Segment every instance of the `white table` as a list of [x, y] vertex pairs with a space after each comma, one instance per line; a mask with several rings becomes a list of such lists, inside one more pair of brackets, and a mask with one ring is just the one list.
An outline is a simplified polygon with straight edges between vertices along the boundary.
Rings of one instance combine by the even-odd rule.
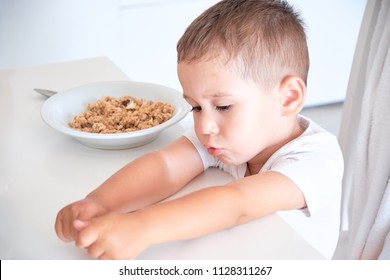
[[[33, 88], [45, 88], [55, 90], [62, 90], [92, 82], [112, 80], [129, 80], [126, 76], [106, 58], [95, 58], [70, 62], [14, 70], [0, 71], [0, 255], [0, 259], [88, 259], [87, 254], [71, 244], [60, 241], [54, 232], [54, 223], [57, 212], [65, 205], [83, 197], [121, 167], [133, 159], [149, 151], [160, 148], [179, 136], [190, 122], [189, 118], [163, 132], [157, 140], [140, 148], [124, 150], [102, 150], [86, 147], [69, 137], [62, 135], [46, 125], [40, 118], [40, 108], [46, 98], [34, 92]], [[269, 216], [247, 224], [194, 240], [173, 242], [150, 247], [137, 258], [141, 259], [323, 259], [322, 255], [313, 248], [276, 214]], [[230, 176], [218, 170], [211, 169], [192, 181], [179, 195], [210, 185], [222, 184], [231, 180]]]

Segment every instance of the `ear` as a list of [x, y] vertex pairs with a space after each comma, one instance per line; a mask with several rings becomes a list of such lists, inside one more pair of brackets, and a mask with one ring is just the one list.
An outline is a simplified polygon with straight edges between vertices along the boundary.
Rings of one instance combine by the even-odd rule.
[[296, 115], [300, 112], [303, 106], [306, 94], [306, 87], [305, 83], [301, 78], [294, 76], [289, 76], [284, 78], [280, 84], [279, 90], [280, 94], [280, 102], [283, 115], [287, 116]]

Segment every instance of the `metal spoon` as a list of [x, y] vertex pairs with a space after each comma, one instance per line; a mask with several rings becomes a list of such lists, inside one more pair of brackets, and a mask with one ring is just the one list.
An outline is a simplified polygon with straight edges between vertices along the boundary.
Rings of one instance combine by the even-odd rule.
[[35, 88], [33, 90], [47, 97], [50, 97], [57, 93], [56, 91], [49, 90], [45, 89], [41, 89]]

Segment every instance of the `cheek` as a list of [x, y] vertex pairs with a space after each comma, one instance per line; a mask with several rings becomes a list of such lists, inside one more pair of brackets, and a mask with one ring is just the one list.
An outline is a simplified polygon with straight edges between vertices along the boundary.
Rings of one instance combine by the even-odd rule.
[[253, 145], [256, 140], [256, 135], [258, 134], [258, 130], [254, 121], [253, 123], [253, 118], [245, 118], [239, 117], [241, 118], [236, 118], [228, 120], [224, 124], [220, 126], [220, 133], [230, 145], [233, 149], [245, 151]]
[[260, 116], [260, 112], [256, 109], [253, 109], [249, 108], [247, 109], [241, 110], [240, 114], [236, 114], [235, 118], [230, 118], [229, 123], [232, 131], [236, 131], [238, 133], [239, 131], [246, 134], [250, 134], [258, 129], [261, 124], [260, 123], [263, 118]]
[[268, 120], [266, 114], [265, 116], [257, 109], [248, 110], [242, 113], [237, 117], [229, 121], [229, 126], [225, 128], [224, 133], [229, 140], [231, 141], [233, 145], [240, 145], [240, 149], [247, 151], [253, 149], [257, 149], [259, 144], [260, 146], [265, 135], [269, 133]]
[[197, 135], [200, 134], [200, 120], [198, 116], [196, 115], [198, 114], [193, 114], [194, 128]]

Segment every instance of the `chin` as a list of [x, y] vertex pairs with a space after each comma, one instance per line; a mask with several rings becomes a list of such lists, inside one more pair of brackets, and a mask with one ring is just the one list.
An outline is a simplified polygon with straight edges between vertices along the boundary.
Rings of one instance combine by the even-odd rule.
[[247, 162], [238, 161], [234, 159], [230, 158], [220, 157], [217, 158], [223, 163], [228, 166], [236, 166], [240, 165], [244, 163], [245, 163]]

